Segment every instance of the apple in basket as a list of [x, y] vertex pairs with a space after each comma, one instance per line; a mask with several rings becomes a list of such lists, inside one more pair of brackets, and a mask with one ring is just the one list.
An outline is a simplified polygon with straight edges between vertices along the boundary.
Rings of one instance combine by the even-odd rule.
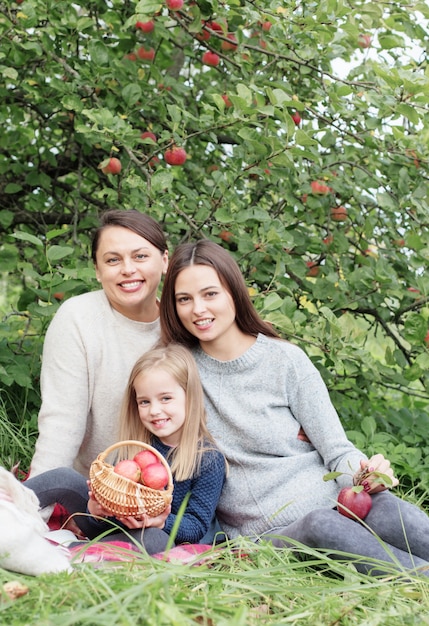
[[114, 466], [113, 471], [119, 475], [120, 475], [135, 482], [139, 482], [141, 477], [141, 471], [139, 465], [133, 460], [125, 459], [120, 461]]
[[141, 482], [146, 486], [153, 489], [158, 490], [163, 489], [167, 486], [169, 479], [168, 473], [166, 469], [162, 463], [157, 462], [146, 466], [142, 471], [141, 476]]
[[133, 459], [139, 466], [142, 472], [146, 466], [151, 464], [158, 463], [159, 460], [155, 453], [147, 449], [145, 449], [137, 453], [133, 458]]

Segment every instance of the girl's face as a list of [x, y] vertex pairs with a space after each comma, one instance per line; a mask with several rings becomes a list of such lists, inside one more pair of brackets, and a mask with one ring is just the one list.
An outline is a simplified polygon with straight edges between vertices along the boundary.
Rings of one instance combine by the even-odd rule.
[[168, 262], [168, 252], [162, 254], [159, 249], [135, 232], [120, 226], [110, 226], [105, 228], [101, 234], [96, 256], [96, 275], [101, 284], [112, 307], [128, 318], [148, 322], [156, 319], [156, 300], [158, 288], [162, 275], [166, 271]]
[[175, 285], [175, 294], [176, 310], [179, 318], [185, 329], [198, 339], [203, 348], [208, 348], [210, 344], [214, 346], [222, 342], [236, 340], [239, 331], [235, 320], [236, 312], [233, 298], [227, 289], [223, 286], [215, 269], [205, 265], [193, 265], [184, 269], [178, 274]]
[[170, 373], [160, 367], [156, 367], [151, 370], [142, 373], [135, 378], [134, 386], [140, 419], [145, 427], [165, 444], [173, 447], [178, 445], [181, 433], [186, 417], [186, 394], [184, 390]]

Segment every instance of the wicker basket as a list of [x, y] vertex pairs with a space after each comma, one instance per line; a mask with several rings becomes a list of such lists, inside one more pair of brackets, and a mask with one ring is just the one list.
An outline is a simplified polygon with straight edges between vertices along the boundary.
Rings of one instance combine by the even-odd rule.
[[[109, 447], [96, 458], [91, 465], [90, 472], [91, 489], [99, 503], [115, 517], [139, 517], [145, 514], [154, 517], [162, 513], [171, 502], [173, 489], [173, 481], [170, 468], [164, 457], [153, 447], [140, 441], [129, 440], [116, 443]], [[166, 489], [162, 490], [153, 489], [124, 477], [114, 472], [113, 466], [105, 461], [106, 457], [117, 448], [131, 446], [147, 449], [154, 453], [167, 470], [169, 479]]]

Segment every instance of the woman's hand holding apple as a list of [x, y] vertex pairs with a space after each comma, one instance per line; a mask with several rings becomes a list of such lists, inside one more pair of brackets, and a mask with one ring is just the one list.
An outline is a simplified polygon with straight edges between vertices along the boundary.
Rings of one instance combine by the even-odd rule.
[[[361, 484], [367, 493], [372, 494], [380, 492], [397, 486], [399, 483], [398, 479], [394, 476], [393, 469], [391, 468], [390, 461], [381, 454], [375, 454], [368, 460], [362, 459], [360, 462], [361, 469], [354, 475], [353, 480], [354, 484]], [[386, 482], [379, 482], [384, 480]]]

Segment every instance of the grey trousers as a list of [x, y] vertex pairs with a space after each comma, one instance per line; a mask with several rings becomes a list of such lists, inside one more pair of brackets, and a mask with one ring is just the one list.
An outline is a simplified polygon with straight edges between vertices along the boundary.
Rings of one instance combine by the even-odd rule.
[[372, 508], [363, 523], [347, 518], [334, 509], [326, 508], [314, 510], [286, 527], [272, 529], [262, 537], [277, 547], [296, 547], [295, 541], [315, 549], [326, 551], [333, 559], [352, 559], [359, 572], [375, 575], [384, 575], [398, 571], [408, 571], [429, 576], [429, 517], [419, 508], [411, 503], [397, 497], [387, 491], [372, 495]]
[[143, 546], [149, 555], [164, 551], [170, 537], [164, 530], [157, 528], [146, 528], [143, 533], [141, 529], [128, 529], [117, 521], [96, 523], [86, 514], [88, 498], [88, 488], [86, 480], [82, 475], [73, 469], [64, 467], [48, 471], [25, 481], [24, 485], [35, 492], [42, 508], [57, 503], [61, 504], [72, 515], [74, 520], [85, 536], [92, 540], [98, 538], [102, 541], [130, 541], [130, 537]]

